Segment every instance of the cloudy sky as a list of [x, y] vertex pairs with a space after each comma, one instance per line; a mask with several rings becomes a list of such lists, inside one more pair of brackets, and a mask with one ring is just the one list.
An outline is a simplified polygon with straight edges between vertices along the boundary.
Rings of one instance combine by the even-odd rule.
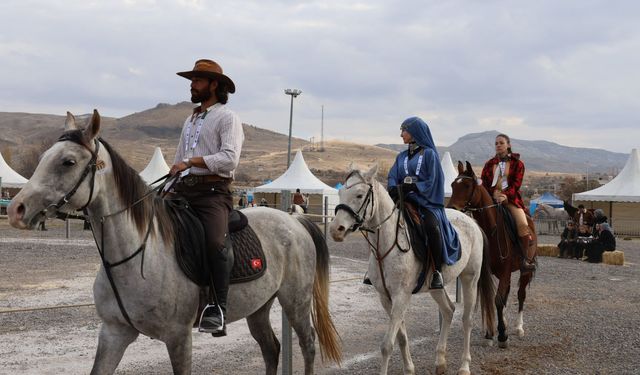
[[191, 69], [196, 58], [214, 58], [235, 82], [238, 90], [229, 103], [244, 122], [287, 134], [290, 102], [282, 89], [295, 87], [304, 91], [294, 102], [294, 136], [320, 138], [321, 108], [324, 104], [324, 138], [367, 143], [400, 143], [398, 126], [406, 116], [420, 115], [429, 123], [437, 144], [446, 146], [467, 133], [496, 129], [518, 139], [547, 140], [566, 145], [599, 148], [626, 153], [640, 145], [640, 1], [429, 1], [333, 0], [311, 1], [268, 0], [248, 1], [164, 0], [58, 1], [2, 0], [0, 8], [0, 111], [64, 114], [66, 110], [83, 114], [97, 107], [103, 115], [118, 117], [153, 107], [158, 103], [175, 103], [189, 99], [188, 82], [174, 72]]

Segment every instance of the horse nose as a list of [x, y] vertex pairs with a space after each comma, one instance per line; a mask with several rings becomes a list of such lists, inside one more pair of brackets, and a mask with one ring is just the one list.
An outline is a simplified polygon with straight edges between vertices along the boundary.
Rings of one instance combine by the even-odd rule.
[[9, 224], [17, 228], [24, 228], [25, 226], [23, 220], [26, 208], [22, 202], [16, 201], [15, 200], [7, 207], [7, 212], [9, 219]]
[[339, 225], [337, 226], [332, 226], [330, 227], [330, 231], [331, 235], [334, 240], [334, 241], [339, 242], [343, 241], [345, 236], [346, 230], [344, 226], [343, 225]]
[[338, 225], [337, 231], [342, 232], [344, 232], [346, 228], [344, 226], [340, 225], [339, 227]]

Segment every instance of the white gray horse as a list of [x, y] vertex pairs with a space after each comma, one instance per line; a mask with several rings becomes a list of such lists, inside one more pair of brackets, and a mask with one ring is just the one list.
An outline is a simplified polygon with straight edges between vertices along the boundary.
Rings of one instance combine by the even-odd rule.
[[[533, 217], [534, 220], [538, 220], [540, 222], [537, 224], [547, 223], [548, 233], [552, 233], [555, 234], [560, 233], [559, 223], [564, 224], [569, 218], [569, 214], [562, 208], [556, 208], [548, 204], [540, 203], [536, 207]], [[536, 227], [541, 227], [541, 225], [536, 225]]]
[[[92, 374], [113, 374], [127, 347], [140, 333], [165, 342], [175, 374], [190, 374], [191, 368], [192, 327], [196, 318], [199, 301], [199, 286], [189, 280], [178, 265], [174, 251], [175, 232], [164, 203], [148, 194], [148, 187], [133, 169], [105, 142], [97, 137], [100, 126], [100, 115], [95, 111], [85, 131], [78, 130], [73, 115], [67, 114], [66, 131], [56, 144], [45, 152], [33, 176], [12, 202], [9, 211], [10, 223], [16, 227], [30, 229], [48, 216], [85, 207], [90, 218], [96, 242], [104, 260], [95, 280], [93, 291], [97, 312], [102, 321]], [[338, 362], [341, 354], [336, 332], [328, 311], [329, 256], [325, 241], [317, 227], [302, 217], [259, 206], [244, 211], [263, 248], [268, 266], [262, 278], [230, 286], [229, 294], [228, 323], [246, 318], [251, 333], [260, 346], [268, 375], [277, 373], [280, 346], [269, 320], [270, 309], [276, 296], [298, 337], [304, 360], [305, 374], [313, 374], [316, 326], [322, 356]]]
[[[388, 328], [381, 345], [382, 360], [380, 374], [386, 374], [396, 338], [400, 347], [405, 374], [414, 374], [414, 368], [409, 349], [409, 341], [405, 325], [405, 314], [422, 268], [421, 264], [411, 250], [407, 229], [403, 219], [384, 187], [375, 179], [377, 165], [365, 172], [351, 169], [342, 187], [339, 191], [340, 204], [337, 208], [335, 217], [330, 226], [331, 236], [337, 241], [341, 241], [349, 234], [357, 230], [365, 231], [372, 234], [366, 236], [371, 250], [368, 274], [379, 295], [382, 304], [390, 318]], [[454, 284], [457, 277], [461, 280], [463, 295], [463, 341], [462, 360], [458, 374], [470, 374], [470, 337], [472, 325], [472, 314], [479, 292], [483, 316], [487, 331], [493, 332], [495, 289], [485, 254], [486, 248], [482, 231], [473, 219], [458, 211], [446, 209], [446, 214], [458, 233], [461, 245], [461, 258], [452, 266], [442, 266], [445, 285]], [[446, 370], [446, 352], [447, 340], [455, 306], [444, 290], [430, 290], [430, 294], [438, 304], [443, 319], [436, 351], [436, 374], [443, 374]], [[431, 270], [425, 279], [431, 280]]]

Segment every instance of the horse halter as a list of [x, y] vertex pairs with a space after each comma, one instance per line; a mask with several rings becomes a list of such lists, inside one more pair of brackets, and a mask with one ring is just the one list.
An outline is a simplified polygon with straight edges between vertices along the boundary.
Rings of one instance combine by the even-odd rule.
[[[361, 227], [366, 219], [367, 210], [370, 202], [371, 202], [371, 214], [373, 214], [373, 207], [374, 203], [373, 194], [373, 185], [365, 182], [363, 178], [363, 181], [358, 182], [348, 186], [343, 187], [347, 190], [353, 187], [361, 184], [365, 184], [369, 186], [366, 196], [363, 202], [356, 212], [351, 207], [347, 205], [342, 203], [337, 205], [334, 210], [334, 215], [338, 215], [337, 214], [339, 210], [343, 210], [347, 212], [356, 222], [347, 230], [354, 232], [361, 228], [366, 231], [366, 229]], [[346, 182], [355, 172], [351, 172], [344, 181]]]
[[[61, 207], [68, 203], [73, 196], [90, 173], [91, 173], [90, 188], [89, 197], [85, 205], [75, 211], [85, 211], [91, 201], [93, 196], [95, 180], [95, 174], [97, 167], [97, 160], [100, 144], [99, 140], [94, 138], [95, 151], [90, 150], [87, 146], [87, 149], [91, 152], [92, 156], [79, 179], [72, 189], [61, 198], [56, 204], [52, 204], [43, 209], [41, 212], [45, 217], [49, 217], [49, 211], [52, 207], [54, 210], [52, 216], [58, 215]], [[70, 141], [83, 145], [72, 135], [74, 132], [67, 132], [60, 136], [57, 142]], [[68, 215], [61, 215], [64, 217]]]

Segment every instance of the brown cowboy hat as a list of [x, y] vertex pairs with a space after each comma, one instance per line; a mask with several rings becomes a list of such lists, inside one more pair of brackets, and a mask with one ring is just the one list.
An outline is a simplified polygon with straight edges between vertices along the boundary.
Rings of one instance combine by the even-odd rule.
[[193, 70], [189, 71], [181, 72], [176, 73], [176, 74], [185, 78], [190, 79], [194, 77], [201, 77], [210, 78], [215, 80], [226, 84], [229, 93], [235, 93], [235, 85], [231, 79], [228, 76], [224, 75], [221, 66], [214, 61], [206, 59], [201, 59], [196, 61]]

